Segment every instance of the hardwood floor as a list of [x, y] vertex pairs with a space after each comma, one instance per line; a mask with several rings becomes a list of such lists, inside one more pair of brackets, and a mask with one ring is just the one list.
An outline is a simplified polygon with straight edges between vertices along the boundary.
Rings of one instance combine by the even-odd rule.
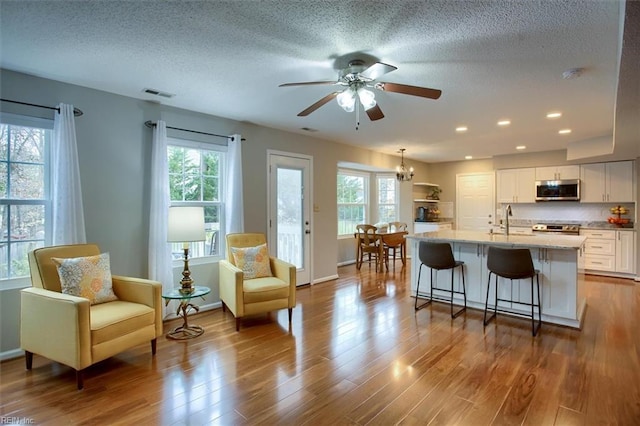
[[[236, 332], [233, 316], [218, 309], [194, 316], [190, 322], [204, 326], [206, 334], [184, 343], [159, 337], [157, 354], [153, 359], [146, 344], [88, 368], [83, 391], [76, 391], [74, 371], [36, 355], [32, 372], [25, 371], [23, 357], [0, 364], [0, 416], [7, 418], [32, 420], [32, 424], [154, 424], [171, 425], [230, 424], [363, 425], [418, 424], [635, 425], [640, 424], [640, 285], [630, 280], [585, 276], [588, 305], [583, 331], [544, 324], [536, 338], [531, 336], [529, 320], [500, 316], [484, 330], [481, 311], [469, 310], [451, 321], [448, 304], [436, 303], [416, 313], [409, 292], [409, 269], [396, 262], [395, 269], [380, 274], [365, 265], [358, 272], [353, 265], [338, 269], [341, 279], [300, 289], [291, 331], [287, 328], [287, 310], [243, 321], [241, 332]], [[165, 324], [165, 332], [178, 323], [174, 321]]]

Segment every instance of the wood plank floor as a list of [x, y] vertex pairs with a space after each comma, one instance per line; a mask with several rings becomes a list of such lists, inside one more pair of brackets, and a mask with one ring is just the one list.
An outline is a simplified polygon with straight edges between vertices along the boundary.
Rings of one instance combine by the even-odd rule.
[[[183, 343], [159, 337], [157, 356], [152, 358], [146, 344], [88, 368], [84, 391], [76, 391], [74, 371], [36, 355], [32, 372], [24, 370], [24, 359], [7, 360], [0, 365], [0, 415], [4, 418], [27, 419], [38, 425], [80, 424], [101, 425], [126, 424], [197, 425], [204, 424], [389, 425], [393, 424], [526, 425], [640, 425], [640, 286], [631, 280], [584, 276], [588, 305], [583, 331], [544, 324], [537, 338], [531, 337], [529, 321], [501, 316], [483, 330], [482, 312], [470, 310], [451, 321], [448, 306], [439, 302], [416, 313], [409, 293], [409, 269], [398, 264], [388, 272], [377, 273], [365, 266], [358, 272], [353, 265], [339, 268], [340, 279], [299, 290], [292, 328], [287, 330], [287, 310], [246, 320], [237, 334], [233, 317], [219, 309], [195, 315], [190, 322], [204, 326], [203, 336]], [[177, 324], [176, 320], [165, 323], [165, 332]]]

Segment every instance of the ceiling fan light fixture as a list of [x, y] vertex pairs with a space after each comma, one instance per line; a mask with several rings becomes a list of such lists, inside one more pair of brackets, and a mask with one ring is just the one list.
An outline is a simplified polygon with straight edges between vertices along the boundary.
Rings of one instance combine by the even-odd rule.
[[353, 112], [355, 104], [355, 93], [350, 89], [352, 88], [348, 88], [336, 96], [337, 104], [347, 112]]
[[363, 106], [365, 110], [368, 110], [376, 105], [375, 94], [371, 91], [361, 86], [357, 91], [360, 101]]
[[401, 153], [401, 164], [396, 167], [396, 177], [399, 182], [406, 181], [411, 181], [414, 175], [414, 171], [413, 167], [406, 168], [403, 158], [404, 151], [407, 149], [402, 148], [398, 151]]

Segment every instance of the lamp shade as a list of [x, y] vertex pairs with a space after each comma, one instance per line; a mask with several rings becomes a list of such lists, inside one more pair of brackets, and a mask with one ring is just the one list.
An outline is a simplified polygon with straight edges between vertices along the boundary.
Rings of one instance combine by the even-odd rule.
[[351, 88], [348, 88], [336, 96], [337, 103], [347, 112], [351, 112], [354, 111], [355, 101], [355, 94]]
[[362, 87], [357, 90], [360, 101], [363, 106], [365, 110], [368, 110], [376, 105], [375, 94], [371, 91]]
[[204, 211], [204, 207], [181, 207], [170, 207], [168, 215], [168, 242], [180, 242], [205, 241], [205, 232]]

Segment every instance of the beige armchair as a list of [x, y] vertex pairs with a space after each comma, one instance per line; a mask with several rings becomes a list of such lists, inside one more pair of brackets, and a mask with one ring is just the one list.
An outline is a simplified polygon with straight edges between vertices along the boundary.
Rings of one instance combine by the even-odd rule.
[[266, 236], [260, 233], [245, 233], [243, 234], [227, 234], [226, 239], [227, 260], [221, 260], [219, 264], [219, 276], [220, 296], [222, 303], [223, 313], [228, 307], [236, 319], [236, 331], [239, 331], [241, 318], [250, 315], [259, 314], [281, 309], [287, 308], [289, 323], [291, 325], [292, 309], [296, 303], [296, 266], [270, 256], [270, 265], [273, 277], [254, 278], [245, 280], [243, 271], [237, 267], [231, 249], [232, 247], [239, 248], [255, 247], [266, 243]]
[[40, 248], [28, 253], [32, 287], [21, 290], [21, 347], [25, 352], [27, 370], [32, 368], [33, 354], [38, 354], [76, 369], [77, 389], [83, 389], [83, 370], [89, 366], [139, 344], [151, 342], [152, 355], [156, 353], [156, 339], [163, 331], [161, 294], [162, 286], [156, 281], [118, 276], [112, 276], [113, 290], [119, 300], [93, 305], [85, 298], [61, 293], [61, 285], [56, 266], [50, 258], [70, 258], [99, 255], [100, 251], [96, 244], [81, 244]]

